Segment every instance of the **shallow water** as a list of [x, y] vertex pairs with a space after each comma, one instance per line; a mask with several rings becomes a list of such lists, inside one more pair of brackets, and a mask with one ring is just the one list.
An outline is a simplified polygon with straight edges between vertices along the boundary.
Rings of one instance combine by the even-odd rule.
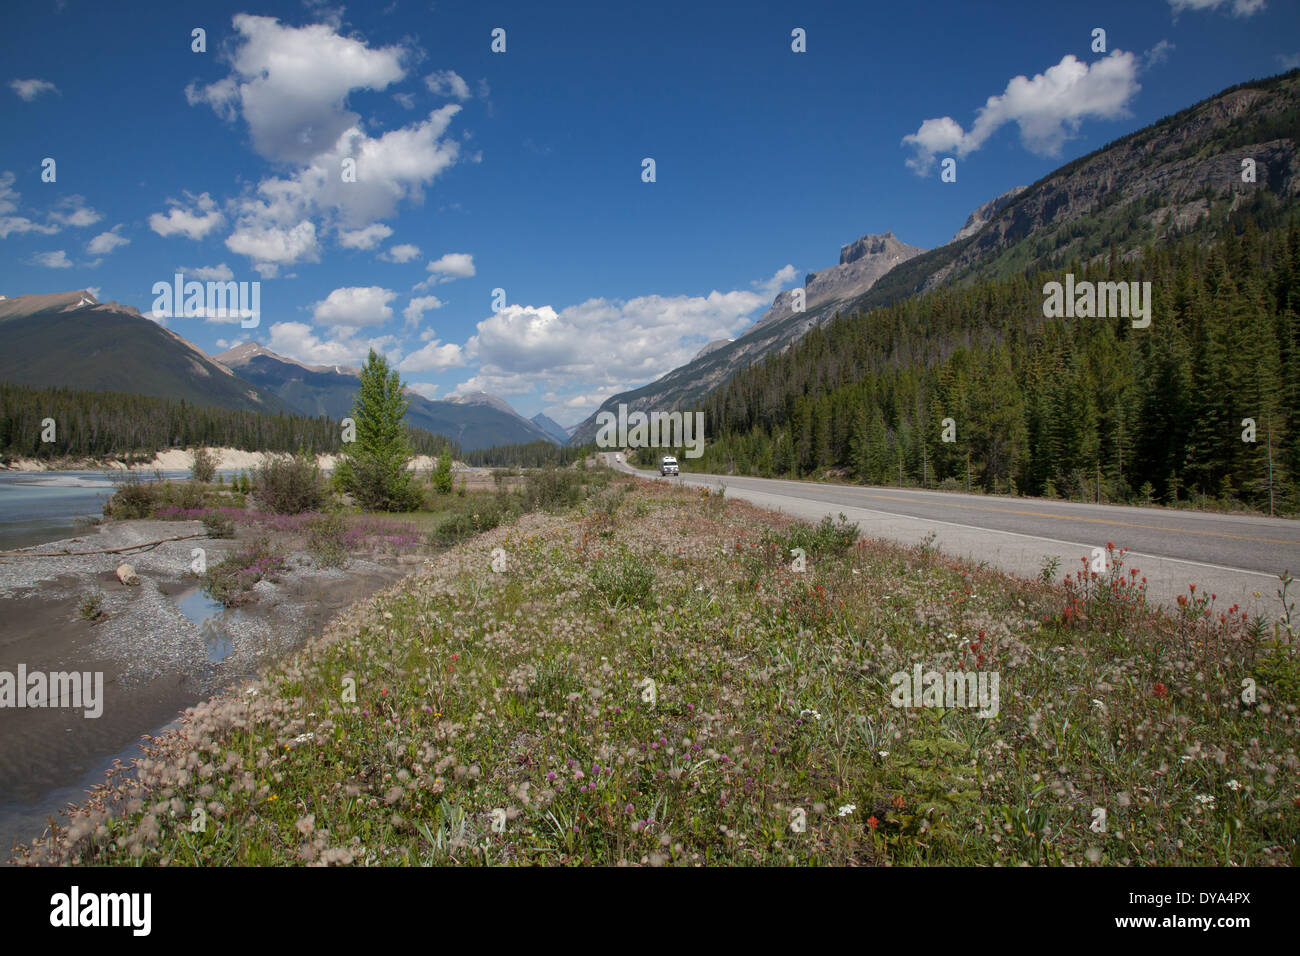
[[0, 473], [0, 550], [17, 548], [70, 536], [77, 533], [79, 521], [102, 514], [103, 503], [113, 492], [113, 483], [102, 474], [90, 472], [65, 473]]
[[[143, 756], [143, 739], [137, 739], [126, 747], [97, 761], [76, 783], [48, 791], [39, 799], [33, 802], [11, 801], [0, 804], [0, 866], [7, 866], [14, 844], [29, 844], [47, 828], [51, 819], [63, 826], [67, 821], [60, 813], [71, 804], [84, 805], [89, 790], [104, 782], [106, 773], [118, 761], [129, 767], [133, 760]], [[150, 735], [156, 737], [181, 725], [178, 717], [156, 727]], [[132, 777], [134, 772], [127, 770], [126, 777]]]
[[196, 587], [176, 595], [177, 605], [189, 620], [198, 626], [200, 635], [206, 643], [208, 660], [213, 663], [220, 663], [235, 651], [234, 641], [227, 624], [239, 617], [239, 611], [228, 608], [209, 597]]
[[[103, 504], [114, 492], [113, 478], [122, 476], [120, 472], [67, 471], [63, 472], [0, 472], [0, 550], [15, 549], [77, 535], [86, 529], [85, 521], [102, 515]], [[188, 477], [188, 471], [163, 472], [164, 479], [183, 479]], [[139, 472], [146, 481], [154, 480], [153, 472]], [[222, 475], [229, 479], [237, 471], [222, 471]]]

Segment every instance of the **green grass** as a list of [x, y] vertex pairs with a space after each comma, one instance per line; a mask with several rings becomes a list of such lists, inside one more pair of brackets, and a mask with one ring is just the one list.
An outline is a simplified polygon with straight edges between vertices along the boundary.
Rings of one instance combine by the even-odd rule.
[[79, 619], [95, 622], [107, 615], [103, 606], [103, 594], [97, 590], [85, 594], [81, 599], [78, 606], [78, 615]]
[[[1297, 862], [1296, 666], [1291, 647], [1196, 591], [1170, 616], [1147, 608], [1141, 578], [1115, 548], [1111, 578], [1078, 572], [1065, 588], [1009, 578], [923, 550], [870, 541], [848, 544], [843, 523], [814, 529], [718, 496], [622, 480], [566, 513], [535, 512], [442, 554], [426, 569], [351, 612], [255, 685], [195, 709], [178, 735], [157, 743], [135, 782], [120, 779], [29, 854], [28, 862], [203, 865], [387, 864], [1288, 865]], [[985, 720], [969, 708], [894, 707], [890, 676], [920, 663], [925, 669], [999, 673], [999, 713]], [[806, 548], [806, 571], [792, 568], [793, 541]], [[1258, 685], [1253, 704], [1241, 700], [1247, 678]]]

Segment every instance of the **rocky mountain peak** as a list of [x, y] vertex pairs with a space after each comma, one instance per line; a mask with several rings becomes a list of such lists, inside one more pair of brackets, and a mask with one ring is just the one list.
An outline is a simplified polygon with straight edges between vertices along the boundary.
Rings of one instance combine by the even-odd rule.
[[[878, 279], [900, 263], [924, 253], [925, 249], [902, 242], [891, 232], [868, 234], [841, 248], [840, 264], [807, 275], [805, 281], [805, 309], [834, 300], [846, 300], [866, 292]], [[754, 329], [794, 315], [794, 290], [787, 290], [778, 294], [772, 306], [755, 324]]]
[[890, 250], [892, 246], [905, 246], [890, 232], [879, 234], [868, 234], [847, 245], [843, 246], [841, 250], [839, 264], [844, 265], [857, 261], [869, 255], [879, 255]]
[[1000, 211], [1010, 202], [1026, 190], [1027, 186], [1017, 186], [1008, 191], [976, 208], [968, 217], [964, 225], [953, 237], [949, 242], [955, 242], [977, 233]]
[[472, 391], [457, 395], [448, 397], [447, 401], [462, 404], [478, 404], [487, 405], [496, 409], [521, 418], [511, 405], [502, 398], [483, 391]]
[[248, 341], [213, 356], [213, 358], [225, 365], [240, 365], [260, 355], [268, 355], [274, 358], [280, 358], [260, 344], [252, 341]]

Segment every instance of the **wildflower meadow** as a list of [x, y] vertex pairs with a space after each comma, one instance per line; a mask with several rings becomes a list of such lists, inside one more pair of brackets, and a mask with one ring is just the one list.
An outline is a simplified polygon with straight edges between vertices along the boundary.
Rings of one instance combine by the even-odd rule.
[[[1114, 543], [1106, 576], [1084, 568], [1062, 585], [1016, 579], [918, 548], [859, 538], [857, 528], [843, 520], [813, 527], [713, 494], [621, 478], [576, 506], [524, 514], [432, 558], [422, 570], [335, 620], [323, 634], [253, 683], [189, 710], [179, 731], [157, 739], [134, 772], [121, 772], [17, 859], [29, 863], [180, 865], [1294, 865], [1300, 812], [1296, 743], [1300, 680], [1289, 625], [1253, 621], [1196, 590], [1169, 612], [1147, 606], [1141, 572]], [[998, 707], [898, 706], [889, 675], [914, 672], [997, 674]]]

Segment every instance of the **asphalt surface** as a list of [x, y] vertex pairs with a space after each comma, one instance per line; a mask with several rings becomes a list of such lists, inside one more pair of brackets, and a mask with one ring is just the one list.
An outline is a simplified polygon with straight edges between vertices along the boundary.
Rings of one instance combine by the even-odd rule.
[[[1051, 558], [1059, 560], [1058, 580], [1082, 567], [1081, 558], [1093, 559], [1093, 548], [1127, 547], [1126, 568], [1137, 568], [1147, 579], [1149, 601], [1170, 605], [1193, 584], [1217, 596], [1215, 607], [1225, 609], [1235, 603], [1247, 611], [1275, 619], [1282, 614], [1278, 577], [1284, 570], [1300, 577], [1300, 522], [1284, 519], [1202, 513], [1113, 505], [1094, 505], [1039, 499], [1026, 499], [865, 486], [847, 486], [784, 480], [685, 473], [676, 478], [662, 478], [655, 472], [634, 470], [612, 452], [602, 455], [610, 466], [645, 478], [725, 489], [726, 495], [812, 521], [842, 513], [860, 525], [863, 535], [916, 546], [933, 533], [934, 546], [949, 554], [974, 560], [1023, 577], [1036, 577]], [[1290, 599], [1300, 606], [1300, 585], [1291, 587]]]

